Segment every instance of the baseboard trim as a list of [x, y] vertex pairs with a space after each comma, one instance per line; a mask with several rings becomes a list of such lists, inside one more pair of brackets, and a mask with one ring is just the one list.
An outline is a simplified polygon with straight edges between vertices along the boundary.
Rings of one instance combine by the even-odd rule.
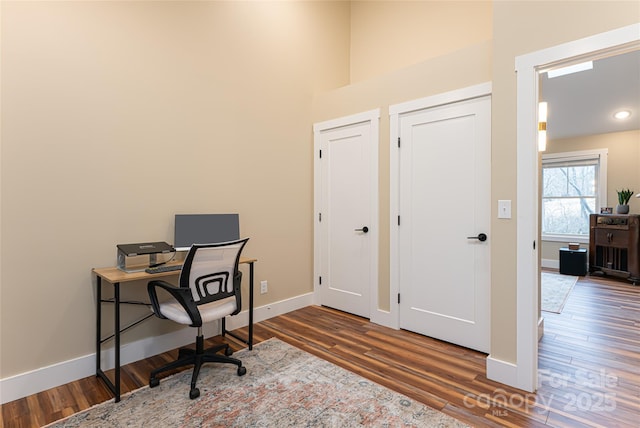
[[555, 269], [559, 269], [559, 260], [557, 259], [541, 259], [541, 267], [544, 268]]
[[516, 364], [497, 359], [489, 355], [486, 360], [486, 370], [488, 379], [508, 385], [517, 387], [518, 383], [518, 369]]
[[[314, 297], [313, 292], [311, 292], [288, 299], [265, 305], [254, 309], [254, 323], [258, 322], [280, 315], [314, 304]], [[227, 330], [231, 330], [243, 327], [249, 325], [249, 316], [248, 311], [244, 311], [235, 316], [227, 318]]]
[[[4, 404], [33, 394], [87, 377], [95, 375], [96, 365], [96, 353], [90, 354], [6, 378], [0, 380], [0, 404]], [[121, 346], [121, 364], [125, 365], [175, 348], [193, 343], [194, 335], [192, 328], [185, 327], [176, 331], [158, 336], [146, 338], [130, 343]], [[296, 297], [265, 305], [254, 309], [254, 323], [258, 322], [308, 306], [313, 305], [313, 293], [307, 293]], [[247, 326], [249, 317], [247, 310], [227, 319], [227, 329], [230, 330]], [[115, 365], [112, 347], [102, 350], [101, 361], [101, 368], [105, 370], [112, 369]], [[219, 334], [221, 328], [215, 322], [204, 328], [204, 336], [209, 337]]]

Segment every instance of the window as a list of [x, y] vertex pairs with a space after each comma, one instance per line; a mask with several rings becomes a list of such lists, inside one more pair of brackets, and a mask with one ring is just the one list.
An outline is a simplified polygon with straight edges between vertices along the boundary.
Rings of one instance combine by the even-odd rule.
[[606, 206], [606, 171], [607, 149], [550, 154], [542, 155], [542, 236], [544, 240], [553, 241], [567, 241], [588, 242], [589, 232], [589, 215], [599, 212], [601, 206]]

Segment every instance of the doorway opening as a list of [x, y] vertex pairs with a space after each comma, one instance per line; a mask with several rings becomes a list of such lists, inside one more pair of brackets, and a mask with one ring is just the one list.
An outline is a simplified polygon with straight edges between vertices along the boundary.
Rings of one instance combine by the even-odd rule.
[[519, 214], [517, 228], [517, 343], [515, 375], [515, 386], [528, 391], [534, 391], [537, 386], [538, 340], [539, 264], [539, 250], [540, 232], [538, 223], [539, 207], [539, 178], [537, 145], [539, 86], [539, 73], [562, 64], [594, 58], [606, 57], [640, 48], [640, 23], [528, 54], [516, 58], [517, 82], [517, 205]]

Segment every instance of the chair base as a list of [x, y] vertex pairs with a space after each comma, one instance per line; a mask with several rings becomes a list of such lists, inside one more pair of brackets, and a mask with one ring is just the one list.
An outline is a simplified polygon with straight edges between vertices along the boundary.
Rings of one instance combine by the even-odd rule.
[[[149, 386], [151, 388], [158, 386], [160, 381], [156, 376], [163, 372], [190, 365], [194, 365], [191, 382], [191, 388], [189, 396], [192, 400], [196, 398], [201, 394], [196, 384], [202, 364], [207, 363], [227, 363], [234, 364], [238, 367], [237, 372], [238, 376], [242, 376], [246, 373], [246, 369], [240, 360], [230, 357], [232, 352], [228, 344], [217, 345], [208, 349], [204, 350], [204, 339], [202, 335], [196, 337], [196, 349], [180, 348], [177, 360], [157, 369], [153, 370], [150, 375]], [[224, 355], [218, 354], [219, 350], [224, 350]]]

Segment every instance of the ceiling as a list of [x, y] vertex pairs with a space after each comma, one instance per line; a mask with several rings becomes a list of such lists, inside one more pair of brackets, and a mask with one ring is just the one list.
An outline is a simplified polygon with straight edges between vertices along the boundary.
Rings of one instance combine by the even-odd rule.
[[[548, 105], [547, 136], [549, 140], [640, 129], [640, 51], [634, 51], [593, 61], [593, 69], [572, 74], [549, 79], [546, 73], [541, 74], [540, 82], [541, 92], [541, 101], [546, 101]], [[617, 120], [612, 115], [622, 108], [632, 111], [630, 118], [624, 121]]]

